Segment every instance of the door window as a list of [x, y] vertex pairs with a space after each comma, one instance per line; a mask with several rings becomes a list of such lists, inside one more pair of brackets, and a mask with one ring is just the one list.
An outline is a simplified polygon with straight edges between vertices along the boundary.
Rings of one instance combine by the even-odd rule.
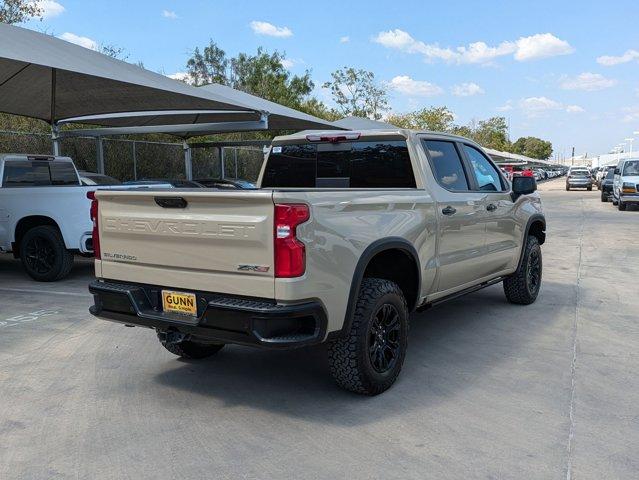
[[446, 189], [453, 191], [469, 191], [469, 186], [460, 155], [454, 142], [431, 140], [424, 140], [423, 142], [428, 152], [433, 172], [439, 184]]
[[487, 158], [477, 149], [464, 143], [463, 148], [469, 159], [473, 168], [473, 173], [479, 190], [484, 191], [491, 191], [498, 192], [503, 190], [501, 178], [497, 170]]

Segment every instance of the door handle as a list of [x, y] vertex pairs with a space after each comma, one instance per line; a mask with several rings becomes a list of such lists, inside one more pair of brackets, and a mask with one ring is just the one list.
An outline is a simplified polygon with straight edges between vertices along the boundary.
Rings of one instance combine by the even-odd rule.
[[456, 213], [456, 209], [450, 205], [442, 209], [442, 214], [449, 216], [454, 214]]
[[495, 204], [492, 203], [487, 205], [486, 210], [490, 212], [494, 211], [498, 208], [497, 207]]

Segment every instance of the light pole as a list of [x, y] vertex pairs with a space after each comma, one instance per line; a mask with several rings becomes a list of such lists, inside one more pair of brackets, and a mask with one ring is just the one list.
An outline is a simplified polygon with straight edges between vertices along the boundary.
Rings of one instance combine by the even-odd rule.
[[633, 147], [634, 138], [625, 138], [624, 140], [630, 144], [630, 146], [629, 153], [632, 157]]

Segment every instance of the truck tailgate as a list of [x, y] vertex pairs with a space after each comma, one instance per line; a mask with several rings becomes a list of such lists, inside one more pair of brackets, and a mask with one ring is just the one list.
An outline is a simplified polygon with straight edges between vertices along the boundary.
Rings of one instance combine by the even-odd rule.
[[274, 298], [273, 249], [273, 225], [274, 207], [271, 191], [222, 191], [203, 190], [131, 191], [98, 191], [99, 221], [101, 260], [96, 260], [96, 275], [103, 278], [210, 292], [244, 295], [248, 292], [257, 297]]

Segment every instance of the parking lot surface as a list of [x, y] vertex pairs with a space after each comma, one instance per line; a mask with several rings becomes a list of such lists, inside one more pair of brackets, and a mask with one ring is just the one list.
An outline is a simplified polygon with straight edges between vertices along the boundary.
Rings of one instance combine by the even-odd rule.
[[599, 192], [565, 191], [563, 178], [539, 185], [548, 221], [542, 290], [536, 304], [526, 307], [507, 304], [500, 284], [411, 317], [409, 348], [403, 372], [394, 387], [383, 395], [367, 399], [338, 389], [327, 371], [324, 346], [277, 353], [236, 346], [227, 347], [216, 357], [201, 361], [181, 361], [160, 347], [153, 331], [96, 320], [86, 312], [91, 302], [86, 286], [92, 275], [91, 261], [80, 260], [69, 279], [48, 285], [29, 281], [17, 262], [3, 255], [0, 262], [0, 479], [120, 479], [285, 478], [328, 479], [345, 478], [422, 479], [426, 478], [563, 479], [637, 478], [639, 470], [639, 289], [638, 210], [622, 212], [599, 201]]

